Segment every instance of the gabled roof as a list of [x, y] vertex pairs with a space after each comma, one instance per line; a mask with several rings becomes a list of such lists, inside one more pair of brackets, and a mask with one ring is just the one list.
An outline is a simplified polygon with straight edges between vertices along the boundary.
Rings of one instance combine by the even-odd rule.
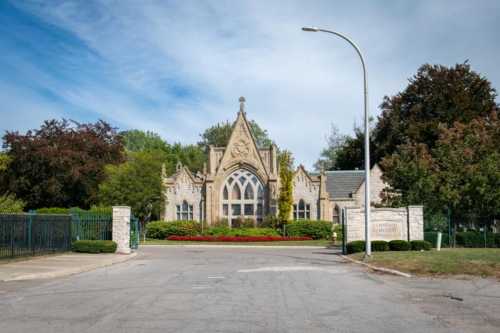
[[363, 182], [364, 180], [364, 170], [337, 170], [333, 171], [325, 171], [326, 179], [326, 189], [329, 194], [330, 198], [351, 198], [353, 193], [357, 191]]

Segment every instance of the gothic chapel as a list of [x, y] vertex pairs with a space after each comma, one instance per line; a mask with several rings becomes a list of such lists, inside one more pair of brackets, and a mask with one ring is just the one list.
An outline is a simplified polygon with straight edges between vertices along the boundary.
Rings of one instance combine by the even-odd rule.
[[[245, 106], [245, 99], [241, 96], [239, 111], [226, 147], [208, 146], [208, 164], [201, 173], [194, 174], [185, 166], [178, 164], [176, 173], [169, 177], [162, 171], [162, 180], [165, 200], [162, 218], [167, 221], [180, 220], [191, 220], [204, 221], [209, 225], [223, 219], [231, 225], [239, 218], [251, 218], [258, 224], [268, 214], [277, 214], [277, 202], [279, 191], [279, 177], [277, 157], [277, 148], [274, 144], [264, 148], [257, 147], [246, 117]], [[327, 220], [338, 224], [339, 213], [343, 207], [359, 207], [363, 206], [364, 186], [363, 170], [341, 171], [329, 171], [309, 174], [301, 164], [295, 172], [293, 182], [293, 209], [291, 219]], [[385, 185], [381, 178], [382, 172], [376, 164], [371, 171], [371, 196], [373, 204], [381, 201], [380, 195]]]

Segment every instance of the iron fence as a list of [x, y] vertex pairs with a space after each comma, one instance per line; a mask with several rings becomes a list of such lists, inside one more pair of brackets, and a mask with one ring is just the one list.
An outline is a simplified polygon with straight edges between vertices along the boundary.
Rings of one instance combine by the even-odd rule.
[[22, 213], [20, 214], [0, 214], [0, 258], [24, 256], [37, 255], [69, 250], [71, 247], [71, 215], [39, 215], [31, 213]]
[[108, 212], [98, 212], [90, 211], [71, 211], [72, 221], [72, 240], [112, 240], [112, 213]]

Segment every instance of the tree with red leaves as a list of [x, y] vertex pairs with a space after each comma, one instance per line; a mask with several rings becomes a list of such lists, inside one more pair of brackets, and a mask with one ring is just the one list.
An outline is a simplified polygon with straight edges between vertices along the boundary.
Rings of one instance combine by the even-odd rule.
[[39, 129], [28, 131], [25, 135], [17, 132], [7, 132], [3, 138], [3, 146], [9, 159], [9, 167], [0, 176], [0, 182], [3, 192], [15, 193], [16, 197], [26, 202], [26, 208], [31, 209], [42, 207], [72, 207], [76, 206], [86, 208], [97, 203], [98, 184], [105, 178], [104, 166], [108, 164], [117, 164], [124, 161], [124, 151], [121, 138], [110, 125], [103, 121], [99, 121], [94, 124], [82, 124], [64, 119], [45, 121]]

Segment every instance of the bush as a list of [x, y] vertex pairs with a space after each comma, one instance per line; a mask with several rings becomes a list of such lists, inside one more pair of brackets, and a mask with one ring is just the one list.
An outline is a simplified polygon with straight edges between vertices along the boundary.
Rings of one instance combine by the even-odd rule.
[[220, 218], [213, 222], [212, 222], [210, 226], [213, 227], [229, 227], [229, 222], [227, 218]]
[[333, 227], [332, 232], [332, 236], [334, 231], [337, 235], [337, 240], [338, 242], [342, 242], [343, 236], [343, 228], [341, 224], [334, 224]]
[[[475, 231], [469, 231], [467, 232], [458, 232], [456, 235], [456, 241], [457, 245], [469, 248], [485, 248], [485, 236], [483, 232]], [[493, 247], [498, 246], [494, 243], [496, 243], [496, 234], [487, 231], [486, 236], [486, 247]]]
[[410, 249], [410, 244], [408, 241], [402, 240], [393, 240], [389, 242], [389, 247], [391, 251], [409, 251]]
[[432, 244], [430, 242], [423, 240], [413, 240], [411, 241], [410, 242], [410, 247], [412, 251], [421, 251], [423, 250], [428, 251], [432, 248]]
[[16, 199], [16, 197], [12, 194], [7, 194], [5, 195], [0, 195], [0, 212], [5, 213], [22, 213], [25, 206], [25, 204], [22, 200]]
[[277, 230], [270, 228], [239, 228], [217, 227], [213, 227], [205, 231], [205, 235], [218, 236], [278, 236], [280, 235]]
[[36, 209], [36, 213], [39, 214], [66, 214], [64, 215], [70, 214], [70, 210], [69, 208], [55, 207], [46, 207], [42, 208]]
[[219, 242], [257, 242], [280, 241], [302, 241], [311, 240], [311, 237], [293, 237], [271, 236], [220, 236], [207, 235], [203, 236], [169, 236], [166, 240], [175, 241], [196, 241]]
[[[431, 243], [432, 247], [434, 247], [434, 249], [437, 245], [437, 236], [438, 232], [433, 231], [431, 232], [424, 232], [424, 240]], [[449, 235], [446, 233], [442, 233], [442, 239], [441, 246], [444, 247], [449, 247], [450, 245], [449, 239]]]
[[72, 249], [74, 252], [91, 253], [113, 253], [117, 250], [117, 245], [114, 241], [108, 240], [79, 240], [81, 241], [76, 241], [72, 243]]
[[289, 236], [305, 236], [310, 237], [313, 239], [331, 239], [332, 233], [332, 223], [327, 221], [299, 220], [301, 221], [295, 221], [286, 225], [286, 234]]
[[371, 241], [371, 247], [372, 251], [376, 252], [385, 251], [389, 251], [389, 246], [388, 242], [381, 240], [373, 240], [375, 241]]
[[193, 221], [174, 221], [170, 222], [162, 221], [154, 221], [156, 222], [151, 222], [146, 225], [146, 236], [149, 238], [160, 239], [164, 239], [172, 235], [185, 236], [193, 236], [199, 234], [201, 229], [200, 223]]
[[352, 241], [347, 243], [346, 245], [346, 249], [348, 254], [356, 253], [365, 251], [365, 241], [359, 240], [357, 241]]
[[266, 215], [263, 220], [259, 223], [259, 227], [277, 229], [279, 225], [279, 221], [277, 217], [273, 215], [269, 214], [270, 215]]

